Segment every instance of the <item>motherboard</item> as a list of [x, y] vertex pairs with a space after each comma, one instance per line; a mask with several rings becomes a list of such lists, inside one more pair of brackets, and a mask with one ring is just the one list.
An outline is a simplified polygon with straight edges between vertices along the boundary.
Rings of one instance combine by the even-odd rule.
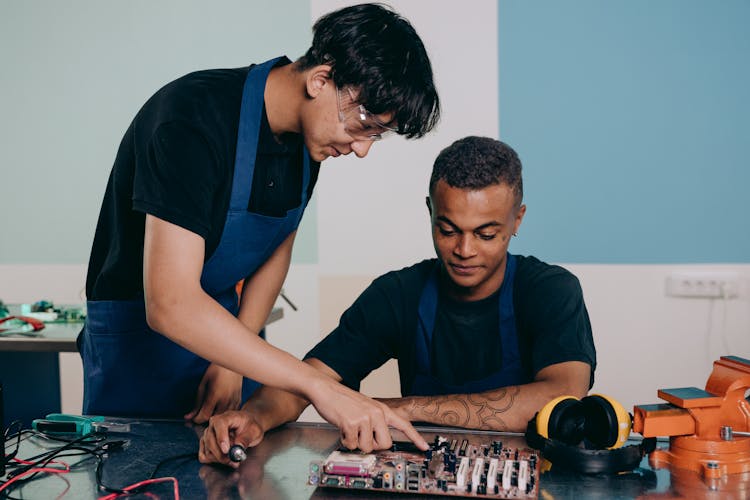
[[365, 454], [341, 450], [334, 450], [325, 460], [310, 462], [308, 482], [314, 486], [348, 489], [358, 489], [390, 492], [465, 497], [496, 498], [537, 498], [538, 490], [540, 457], [535, 450], [504, 445], [500, 440], [479, 441], [479, 435], [474, 442], [467, 438], [453, 438], [436, 435], [427, 451], [421, 451], [409, 442], [395, 442], [392, 449]]

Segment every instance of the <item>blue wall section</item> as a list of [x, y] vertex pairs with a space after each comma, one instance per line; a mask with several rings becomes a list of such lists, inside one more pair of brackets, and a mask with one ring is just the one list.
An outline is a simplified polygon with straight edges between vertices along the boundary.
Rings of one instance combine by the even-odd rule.
[[636, 0], [605, 2], [591, 0], [570, 2], [505, 0], [499, 2], [500, 137], [517, 149], [524, 163], [527, 215], [512, 252], [534, 254], [549, 261], [575, 263], [750, 263], [750, 164], [750, 1]]

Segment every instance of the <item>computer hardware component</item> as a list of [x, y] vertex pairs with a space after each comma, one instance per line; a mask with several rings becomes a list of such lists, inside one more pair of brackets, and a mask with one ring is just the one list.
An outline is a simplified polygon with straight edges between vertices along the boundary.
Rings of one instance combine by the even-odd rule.
[[324, 460], [310, 462], [308, 483], [321, 487], [449, 496], [491, 498], [537, 498], [538, 494], [540, 456], [531, 448], [519, 448], [504, 446], [501, 441], [493, 440], [485, 441], [481, 435], [463, 439], [459, 447], [456, 440], [436, 435], [428, 450], [423, 452], [407, 442], [395, 442], [391, 449], [366, 454], [341, 450], [334, 451]]

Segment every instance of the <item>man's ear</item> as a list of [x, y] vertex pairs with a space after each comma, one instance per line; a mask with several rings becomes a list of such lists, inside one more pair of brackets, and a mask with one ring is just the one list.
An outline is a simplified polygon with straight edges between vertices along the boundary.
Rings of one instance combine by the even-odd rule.
[[514, 225], [514, 229], [513, 233], [517, 233], [521, 224], [526, 211], [526, 205], [522, 204], [518, 209], [517, 211], [515, 220]]
[[431, 201], [429, 196], [426, 196], [425, 201], [428, 209], [428, 213], [429, 213], [431, 217], [432, 214], [432, 210]]
[[332, 73], [332, 68], [330, 65], [322, 64], [313, 67], [307, 70], [305, 79], [307, 96], [311, 98], [316, 98], [325, 87], [327, 84], [333, 84], [333, 81], [331, 77]]

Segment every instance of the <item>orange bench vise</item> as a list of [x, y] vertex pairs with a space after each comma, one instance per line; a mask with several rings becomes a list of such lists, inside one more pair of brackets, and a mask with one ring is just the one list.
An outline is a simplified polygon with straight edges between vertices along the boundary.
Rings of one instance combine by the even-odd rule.
[[746, 398], [750, 383], [750, 360], [734, 356], [724, 356], [713, 363], [713, 369], [704, 390], [693, 387], [658, 390], [658, 396], [669, 404], [639, 405], [634, 407], [634, 417], [633, 430], [646, 437], [670, 436], [669, 449], [656, 449], [649, 456], [649, 463], [655, 469], [670, 465], [683, 469], [690, 469], [708, 478], [717, 478], [725, 475], [750, 472], [750, 404]]

